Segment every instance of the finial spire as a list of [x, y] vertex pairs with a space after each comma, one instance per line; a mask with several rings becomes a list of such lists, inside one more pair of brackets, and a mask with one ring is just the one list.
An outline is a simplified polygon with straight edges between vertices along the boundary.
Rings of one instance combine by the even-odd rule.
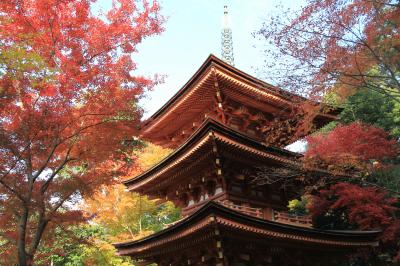
[[233, 45], [232, 35], [232, 31], [230, 25], [230, 18], [228, 12], [228, 8], [226, 4], [224, 7], [223, 24], [223, 26], [221, 34], [221, 46], [222, 44], [221, 51], [221, 55], [223, 60], [229, 64], [233, 66], [234, 66]]

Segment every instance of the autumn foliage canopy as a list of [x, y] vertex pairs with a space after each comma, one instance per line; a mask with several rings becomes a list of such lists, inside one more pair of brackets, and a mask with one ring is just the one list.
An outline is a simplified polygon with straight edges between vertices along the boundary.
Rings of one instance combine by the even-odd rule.
[[289, 89], [319, 97], [333, 89], [340, 90], [343, 95], [349, 95], [352, 91], [362, 87], [372, 91], [376, 91], [389, 96], [400, 95], [399, 69], [400, 51], [400, 15], [400, 6], [398, 1], [385, 0], [379, 1], [352, 0], [348, 1], [336, 0], [308, 0], [300, 12], [279, 12], [279, 15], [273, 15], [264, 24], [259, 34], [276, 47], [267, 50], [268, 57], [275, 60], [267, 60], [266, 77], [273, 80], [283, 88]]
[[[344, 210], [348, 221], [346, 221], [351, 227], [364, 230], [379, 230], [383, 227], [387, 227], [392, 223], [394, 218], [392, 214], [398, 209], [393, 205], [398, 201], [394, 198], [391, 198], [384, 192], [378, 190], [378, 189], [370, 187], [363, 188], [357, 185], [345, 183], [339, 183], [330, 187], [330, 190], [321, 190], [318, 196], [313, 201], [310, 208], [311, 213], [315, 218], [331, 211]], [[329, 224], [321, 225], [322, 226], [326, 226]]]
[[318, 134], [312, 135], [306, 138], [308, 145], [304, 158], [307, 165], [312, 166], [319, 166], [324, 165], [331, 169], [339, 169], [344, 170], [348, 169], [365, 170], [365, 167], [370, 166], [373, 160], [381, 160], [387, 158], [392, 158], [396, 156], [397, 149], [397, 145], [395, 140], [389, 138], [388, 133], [381, 129], [376, 127], [360, 123], [350, 123], [352, 124], [338, 126], [327, 134]]
[[53, 228], [67, 222], [81, 221], [81, 212], [67, 208], [101, 184], [111, 181], [128, 167], [124, 162], [122, 151], [137, 130], [141, 112], [136, 103], [145, 90], [150, 89], [155, 81], [135, 74], [136, 65], [131, 54], [137, 52], [136, 47], [144, 38], [161, 32], [163, 19], [159, 14], [159, 5], [153, 1], [116, 0], [106, 14], [93, 14], [95, 1], [83, 0], [67, 0], [63, 1], [49, 0], [2, 0], [0, 4], [0, 199], [0, 235], [5, 244], [0, 255], [9, 259], [17, 257], [19, 265], [30, 265], [42, 238], [50, 236]]
[[395, 215], [400, 211], [396, 206], [398, 199], [391, 197], [385, 192], [377, 188], [369, 187], [361, 187], [358, 185], [341, 182], [334, 185], [327, 189], [319, 191], [318, 195], [313, 197], [312, 203], [308, 207], [314, 221], [314, 226], [325, 229], [345, 229], [368, 230], [377, 230], [382, 232], [380, 236], [381, 246], [383, 249], [388, 246], [393, 249], [395, 260], [400, 261], [400, 250], [397, 246], [397, 241], [400, 236], [400, 220]]
[[390, 195], [396, 192], [375, 181], [373, 175], [377, 170], [377, 164], [382, 166], [385, 161], [389, 161], [396, 159], [398, 146], [395, 140], [389, 138], [388, 133], [376, 127], [357, 122], [346, 125], [339, 125], [328, 133], [312, 135], [307, 138], [308, 148], [304, 156], [305, 167], [329, 170], [312, 182], [313, 192], [308, 209], [313, 218], [314, 227], [325, 229], [338, 229], [375, 230], [382, 231], [379, 240], [381, 241], [380, 250], [395, 261], [400, 259], [400, 249], [397, 240], [400, 235], [400, 224], [398, 202], [398, 197]]

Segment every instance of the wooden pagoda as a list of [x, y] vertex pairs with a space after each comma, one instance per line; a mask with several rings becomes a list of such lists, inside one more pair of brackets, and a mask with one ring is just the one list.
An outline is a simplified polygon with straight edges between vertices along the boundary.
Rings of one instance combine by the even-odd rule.
[[[124, 182], [128, 189], [162, 201], [169, 200], [182, 208], [183, 218], [159, 232], [139, 240], [115, 244], [120, 255], [128, 255], [146, 265], [154, 262], [161, 265], [335, 265], [357, 250], [377, 246], [377, 232], [335, 231], [324, 231], [313, 229], [309, 217], [292, 217], [286, 213], [286, 207], [293, 194], [290, 189], [286, 190], [276, 183], [260, 186], [253, 182], [259, 168], [295, 169], [299, 167], [298, 159], [300, 155], [283, 149], [291, 132], [264, 130], [271, 124], [282, 118], [306, 99], [283, 91], [246, 74], [211, 55], [183, 88], [146, 122], [142, 130], [142, 137], [160, 146], [176, 148], [174, 152], [162, 161], [142, 174]], [[332, 111], [317, 115], [313, 123], [318, 127], [336, 118]], [[267, 134], [276, 134], [274, 146], [264, 143]]]

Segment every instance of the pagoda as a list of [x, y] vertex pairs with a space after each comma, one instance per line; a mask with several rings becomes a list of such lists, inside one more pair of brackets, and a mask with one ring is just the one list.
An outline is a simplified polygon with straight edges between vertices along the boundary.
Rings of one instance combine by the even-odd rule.
[[[145, 123], [141, 131], [141, 137], [158, 145], [175, 149], [173, 153], [145, 172], [124, 182], [128, 189], [161, 201], [171, 201], [182, 209], [182, 219], [168, 226], [163, 230], [142, 239], [115, 244], [119, 254], [130, 256], [144, 265], [155, 263], [160, 265], [336, 265], [358, 249], [369, 249], [378, 245], [377, 238], [378, 232], [348, 231], [325, 231], [313, 229], [309, 217], [292, 216], [286, 213], [288, 201], [294, 197], [296, 188], [285, 189], [278, 183], [259, 185], [253, 183], [259, 169], [300, 169], [299, 154], [284, 149], [291, 131], [264, 130], [278, 118], [282, 119], [306, 100], [270, 85], [247, 74], [211, 55], [187, 83], [158, 111]], [[313, 122], [317, 128], [335, 119], [335, 111], [318, 114]], [[273, 144], [265, 142], [269, 134], [278, 135]]]

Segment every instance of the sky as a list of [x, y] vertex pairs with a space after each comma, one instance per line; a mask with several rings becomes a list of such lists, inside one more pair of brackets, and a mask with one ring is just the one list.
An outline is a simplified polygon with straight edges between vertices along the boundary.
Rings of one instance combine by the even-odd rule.
[[[288, 0], [284, 1], [266, 0], [160, 0], [161, 12], [167, 19], [164, 26], [165, 30], [159, 35], [144, 39], [138, 47], [138, 53], [133, 54], [134, 60], [137, 64], [137, 73], [149, 76], [156, 74], [165, 76], [164, 82], [156, 87], [141, 100], [140, 104], [145, 110], [144, 118], [149, 117], [155, 112], [183, 86], [198, 69], [211, 53], [220, 58], [221, 52], [221, 36], [223, 9], [224, 5], [228, 5], [233, 35], [233, 47], [235, 67], [249, 74], [259, 78], [258, 74], [263, 65], [264, 60], [269, 60], [263, 51], [266, 41], [259, 38], [254, 37], [254, 33], [261, 28], [264, 19], [277, 11], [276, 6], [280, 4], [284, 7], [299, 8], [303, 0]], [[110, 7], [111, 0], [100, 0], [98, 3], [103, 11]]]
[[[164, 83], [157, 86], [141, 103], [146, 112], [145, 117], [149, 116], [155, 112], [185, 84], [211, 53], [220, 58], [221, 50], [221, 36], [223, 5], [227, 4], [232, 24], [235, 66], [248, 74], [256, 76], [257, 69], [261, 69], [266, 55], [261, 51], [264, 43], [253, 37], [253, 33], [260, 29], [264, 18], [273, 12], [275, 7], [281, 1], [264, 0], [161, 0], [162, 14], [168, 18], [165, 24], [165, 31], [158, 36], [153, 36], [146, 39], [138, 46], [138, 53], [133, 55], [135, 61], [138, 65], [138, 73], [146, 75], [158, 74], [165, 75]], [[102, 0], [107, 5], [112, 0]], [[288, 4], [295, 1], [287, 1]]]
[[147, 110], [145, 116], [149, 116], [156, 111], [184, 85], [196, 71], [210, 54], [220, 57], [221, 51], [221, 35], [223, 7], [227, 2], [232, 23], [235, 63], [238, 68], [248, 73], [253, 74], [252, 68], [261, 64], [260, 56], [254, 46], [255, 40], [251, 34], [262, 25], [262, 16], [268, 9], [270, 1], [248, 0], [225, 1], [213, 0], [188, 0], [184, 1], [174, 0], [165, 0], [160, 3], [163, 8], [162, 12], [167, 18], [164, 32], [159, 36], [149, 38], [140, 45], [137, 58], [139, 73], [152, 73], [156, 72], [166, 76], [165, 83], [158, 86], [141, 104]]

